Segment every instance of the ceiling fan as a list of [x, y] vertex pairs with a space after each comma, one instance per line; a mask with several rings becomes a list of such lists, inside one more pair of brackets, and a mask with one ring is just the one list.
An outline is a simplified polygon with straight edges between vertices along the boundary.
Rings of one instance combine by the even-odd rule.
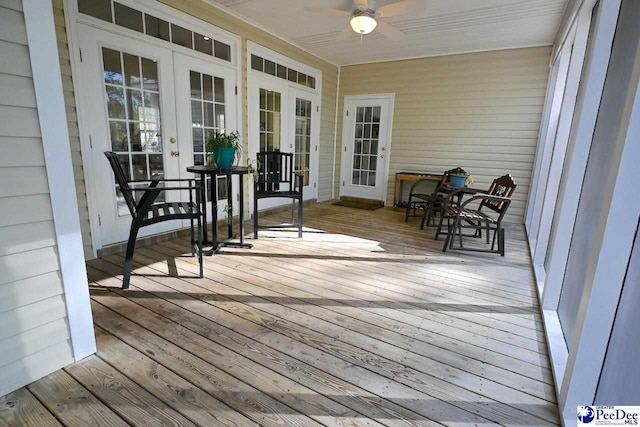
[[341, 40], [346, 38], [350, 35], [352, 31], [362, 35], [371, 33], [376, 27], [384, 35], [396, 41], [403, 38], [405, 34], [397, 28], [379, 19], [407, 14], [422, 12], [426, 7], [426, 0], [403, 0], [374, 9], [370, 8], [369, 4], [369, 0], [353, 0], [356, 10], [350, 11], [329, 8], [313, 7], [305, 7], [306, 10], [336, 16], [351, 16], [350, 24], [339, 34], [336, 39]]

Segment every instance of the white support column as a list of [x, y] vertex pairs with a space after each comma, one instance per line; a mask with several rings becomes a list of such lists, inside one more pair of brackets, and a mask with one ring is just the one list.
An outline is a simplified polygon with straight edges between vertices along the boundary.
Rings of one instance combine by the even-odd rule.
[[62, 277], [74, 357], [76, 361], [95, 353], [96, 349], [87, 278], [72, 163], [64, 100], [61, 74], [51, 1], [33, 0], [24, 0], [23, 5], [36, 98], [43, 145]]

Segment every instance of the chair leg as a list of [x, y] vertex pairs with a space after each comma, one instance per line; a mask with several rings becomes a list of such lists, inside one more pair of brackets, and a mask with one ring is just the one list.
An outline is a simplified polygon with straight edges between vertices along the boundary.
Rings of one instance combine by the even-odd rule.
[[[447, 234], [443, 247], [442, 251], [446, 253], [451, 237], [451, 228], [450, 217], [447, 217]], [[442, 224], [442, 217], [441, 219], [439, 229]]]
[[198, 239], [197, 243], [198, 247], [197, 253], [198, 251], [199, 270], [200, 278], [204, 278], [203, 269], [203, 233], [202, 222], [200, 217], [199, 215], [197, 220], [198, 232]]
[[298, 202], [298, 238], [302, 238], [303, 218], [303, 203], [302, 199], [299, 199]]
[[194, 230], [194, 219], [192, 218], [190, 218], [190, 226], [191, 242], [191, 246], [192, 256], [196, 257], [194, 256], [198, 255], [196, 253], [195, 243], [196, 243], [195, 239]]
[[500, 230], [499, 239], [499, 248], [501, 256], [505, 257], [505, 231], [502, 227]]
[[254, 240], [258, 240], [258, 198], [254, 196], [254, 219], [253, 217], [254, 223]]
[[444, 218], [444, 213], [441, 213], [440, 219], [439, 222], [434, 240], [438, 240], [441, 230]]
[[[496, 226], [491, 243], [491, 251], [494, 251], [495, 246], [498, 234], [499, 234], [499, 226]], [[499, 239], [498, 242], [498, 249], [499, 251], [500, 244]]]
[[406, 207], [405, 212], [405, 217], [404, 222], [408, 222], [409, 213], [411, 205], [411, 201], [409, 198], [409, 200]]
[[125, 256], [124, 271], [122, 289], [128, 289], [130, 284], [130, 278], [133, 265], [133, 257], [136, 241], [137, 235], [139, 228], [136, 223], [132, 223], [128, 242]]

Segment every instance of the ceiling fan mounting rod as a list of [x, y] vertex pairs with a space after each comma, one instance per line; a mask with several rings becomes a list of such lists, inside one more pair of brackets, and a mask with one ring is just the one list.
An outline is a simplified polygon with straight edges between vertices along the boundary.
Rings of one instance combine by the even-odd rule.
[[371, 9], [357, 8], [359, 9], [354, 10], [353, 15], [354, 17], [361, 16], [365, 16], [374, 17], [375, 15], [375, 11]]

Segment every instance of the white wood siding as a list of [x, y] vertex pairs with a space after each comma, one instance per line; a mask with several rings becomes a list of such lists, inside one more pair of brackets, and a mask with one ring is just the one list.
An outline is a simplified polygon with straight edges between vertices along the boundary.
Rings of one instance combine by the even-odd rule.
[[0, 118], [0, 183], [0, 236], [0, 360], [0, 397], [73, 361], [54, 230], [47, 178], [28, 48], [21, 1], [1, 0], [0, 5]]
[[[393, 198], [393, 181], [396, 171], [414, 171], [440, 172], [460, 165], [475, 178], [477, 187], [487, 187], [493, 179], [506, 173], [512, 173], [518, 186], [506, 220], [522, 223], [532, 170], [547, 84], [550, 47], [540, 47], [448, 56], [342, 67], [340, 82], [338, 128], [338, 147], [341, 147], [344, 96], [383, 93], [395, 93], [395, 102], [388, 187], [386, 204], [391, 205]], [[338, 149], [336, 166], [339, 171], [341, 149]], [[339, 172], [336, 176], [336, 194], [339, 194]]]

